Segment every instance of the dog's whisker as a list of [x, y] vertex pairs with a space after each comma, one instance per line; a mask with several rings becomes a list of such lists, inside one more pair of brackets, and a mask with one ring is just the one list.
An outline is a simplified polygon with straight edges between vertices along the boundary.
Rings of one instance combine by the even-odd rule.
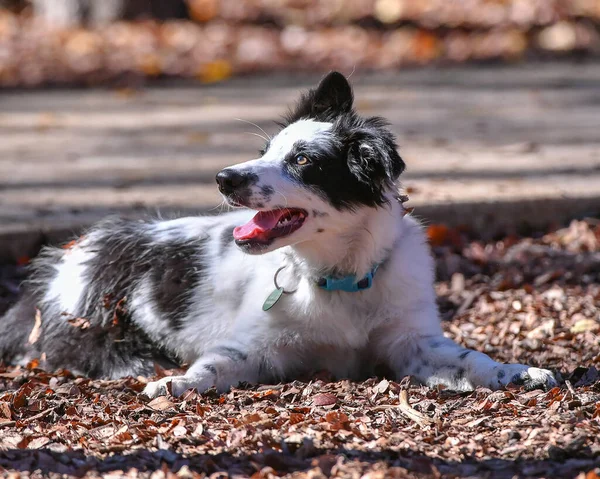
[[264, 129], [257, 124], [253, 122], [246, 120], [238, 118], [235, 119], [238, 121], [244, 122], [256, 127], [268, 137], [268, 140], [266, 138], [265, 141], [272, 141], [271, 140], [272, 138], [271, 137]]
[[355, 72], [356, 70], [356, 64], [354, 64], [352, 72], [345, 78], [348, 80], [349, 80]]
[[244, 134], [252, 135], [258, 137], [262, 139], [266, 142], [270, 141], [268, 139], [263, 136], [257, 133], [253, 132], [244, 132]]
[[214, 211], [218, 209], [220, 214], [223, 210], [223, 207], [226, 203], [225, 199], [224, 201], [223, 199], [219, 204], [212, 208], [207, 211]]
[[275, 192], [275, 193], [280, 195], [284, 198], [285, 206], [283, 207], [287, 208], [289, 204], [287, 197], [280, 191], [276, 189]]

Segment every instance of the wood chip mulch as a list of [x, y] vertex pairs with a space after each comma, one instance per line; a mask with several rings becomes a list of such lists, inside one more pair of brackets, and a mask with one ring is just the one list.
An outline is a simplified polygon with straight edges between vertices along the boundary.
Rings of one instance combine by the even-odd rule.
[[375, 377], [360, 383], [330, 380], [326, 372], [307, 381], [236, 389], [225, 395], [187, 393], [184, 397], [147, 400], [138, 394], [148, 379], [132, 378], [115, 381], [94, 381], [62, 372], [52, 374], [36, 369], [35, 363], [26, 368], [0, 367], [0, 472], [9, 477], [75, 476], [96, 477], [357, 477], [574, 477], [592, 479], [600, 475], [600, 240], [600, 228], [592, 221], [581, 221], [538, 238], [505, 238], [496, 242], [472, 241], [463, 232], [434, 225], [428, 231], [437, 258], [440, 302], [446, 333], [464, 345], [486, 352], [497, 360], [526, 362], [551, 368], [558, 374], [561, 386], [549, 391], [528, 391], [515, 387], [496, 392], [484, 389], [464, 394]]

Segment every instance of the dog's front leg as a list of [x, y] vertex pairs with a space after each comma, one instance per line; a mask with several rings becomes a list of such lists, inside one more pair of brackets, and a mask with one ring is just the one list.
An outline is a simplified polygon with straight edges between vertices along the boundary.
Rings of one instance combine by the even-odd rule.
[[256, 382], [258, 378], [258, 361], [247, 351], [245, 347], [238, 344], [225, 344], [211, 349], [190, 366], [185, 375], [166, 377], [148, 384], [144, 390], [144, 394], [151, 398], [167, 394], [169, 385], [173, 396], [179, 396], [189, 389], [194, 388], [201, 393], [215, 386], [220, 391], [225, 391], [241, 382]]
[[398, 377], [410, 375], [429, 386], [443, 385], [454, 390], [471, 390], [478, 386], [482, 386], [495, 390], [500, 389], [511, 383], [524, 386], [529, 389], [542, 388], [546, 389], [556, 386], [557, 382], [550, 371], [519, 364], [504, 364], [496, 362], [485, 354], [464, 348], [442, 335], [431, 335], [415, 336], [411, 335], [400, 339], [394, 343], [393, 350], [388, 353]]

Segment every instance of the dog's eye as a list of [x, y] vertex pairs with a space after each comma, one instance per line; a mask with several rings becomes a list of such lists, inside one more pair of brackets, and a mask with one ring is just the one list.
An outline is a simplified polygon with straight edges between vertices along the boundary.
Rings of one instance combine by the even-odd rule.
[[297, 155], [295, 159], [296, 164], [302, 166], [306, 165], [310, 163], [310, 161], [305, 155], [299, 154], [301, 155]]

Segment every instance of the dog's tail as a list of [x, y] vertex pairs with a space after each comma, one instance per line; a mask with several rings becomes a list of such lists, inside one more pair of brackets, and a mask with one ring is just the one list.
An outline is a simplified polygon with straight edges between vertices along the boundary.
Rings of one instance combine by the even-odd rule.
[[39, 337], [40, 324], [36, 324], [36, 309], [32, 294], [25, 293], [21, 298], [4, 316], [0, 318], [0, 362], [7, 364], [21, 363], [28, 360], [29, 356], [35, 349], [35, 343]]

